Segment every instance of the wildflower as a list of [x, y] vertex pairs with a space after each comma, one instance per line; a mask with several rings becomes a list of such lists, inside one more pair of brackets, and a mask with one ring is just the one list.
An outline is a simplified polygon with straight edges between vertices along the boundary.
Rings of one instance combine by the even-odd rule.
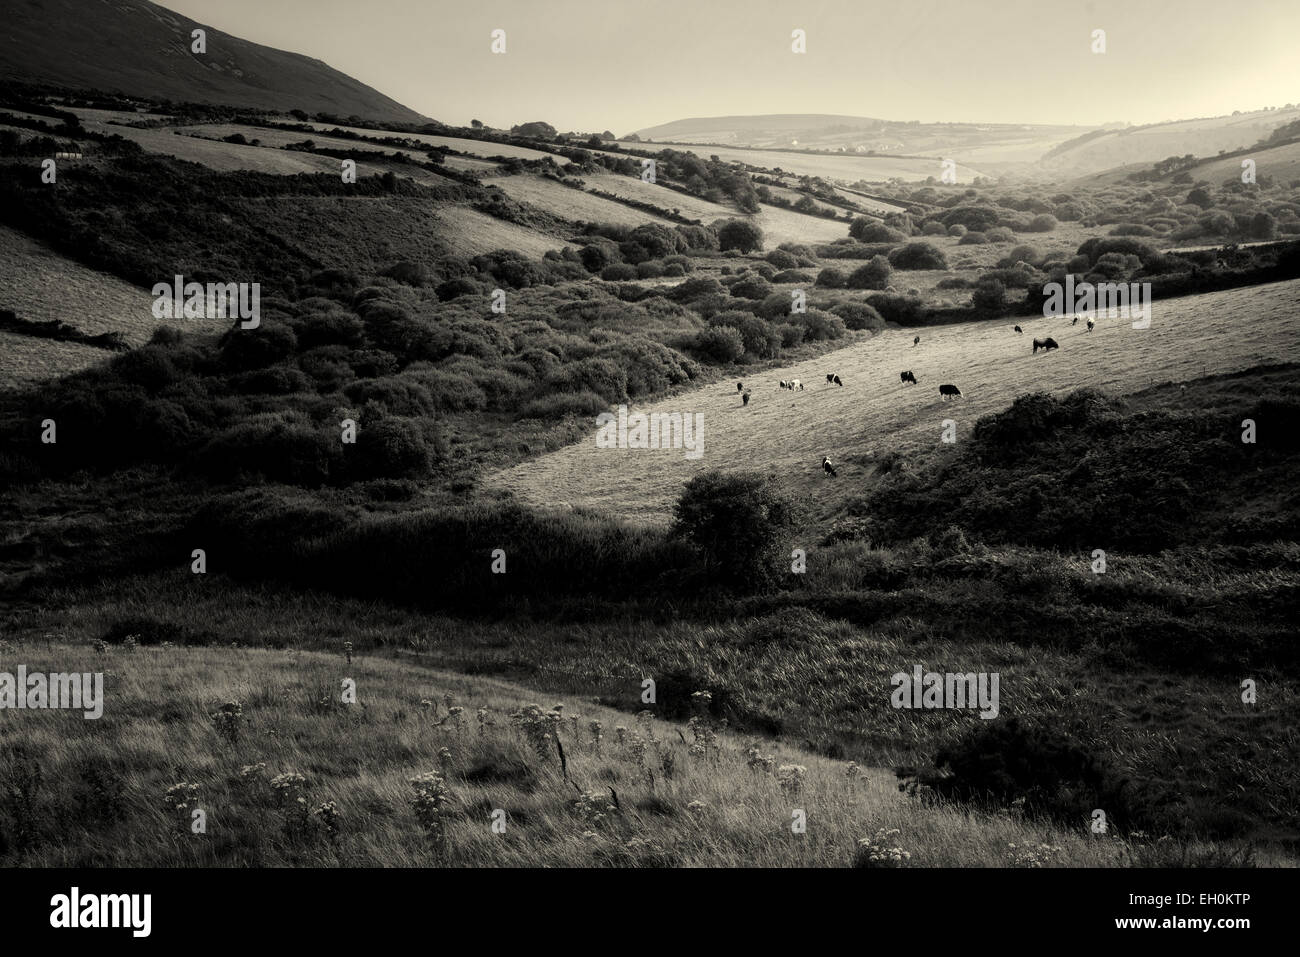
[[863, 838], [858, 841], [858, 848], [855, 860], [855, 867], [876, 868], [890, 868], [905, 867], [910, 859], [910, 853], [898, 846], [896, 842], [900, 832], [898, 828], [886, 829], [882, 828], [871, 838]]
[[442, 774], [431, 770], [408, 780], [415, 792], [411, 802], [417, 820], [429, 836], [441, 842], [445, 840], [450, 793]]
[[708, 807], [704, 802], [697, 800], [693, 800], [687, 806], [687, 810], [692, 813], [699, 813], [704, 811]]
[[317, 818], [325, 829], [327, 835], [332, 843], [336, 842], [339, 834], [339, 813], [335, 802], [330, 801], [322, 803], [312, 810], [312, 814]]
[[1023, 845], [1017, 845], [1013, 843], [1008, 845], [1011, 867], [1041, 868], [1060, 863], [1063, 855], [1063, 849], [1059, 846], [1042, 843]]
[[596, 720], [592, 720], [589, 725], [589, 729], [593, 737], [594, 748], [597, 755], [601, 754], [602, 730], [602, 725], [600, 721]]
[[805, 782], [807, 771], [806, 767], [801, 765], [781, 765], [777, 771], [777, 779], [783, 790], [792, 795], [798, 795], [802, 790]]

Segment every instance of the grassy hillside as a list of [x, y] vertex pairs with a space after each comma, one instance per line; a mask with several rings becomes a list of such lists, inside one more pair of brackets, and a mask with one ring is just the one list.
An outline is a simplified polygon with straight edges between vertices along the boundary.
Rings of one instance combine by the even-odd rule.
[[[0, 76], [63, 87], [110, 91], [134, 96], [258, 108], [286, 112], [292, 109], [423, 124], [428, 119], [320, 61], [234, 37], [145, 0], [31, 0], [11, 8], [5, 24], [6, 42], [0, 46]], [[198, 27], [206, 29], [207, 53], [192, 53], [191, 32]]]
[[[1151, 328], [1135, 331], [1121, 319], [1101, 319], [1093, 333], [1067, 319], [1024, 318], [926, 328], [892, 329], [828, 356], [750, 374], [737, 373], [754, 397], [743, 407], [730, 381], [693, 394], [635, 406], [636, 411], [703, 413], [706, 449], [701, 459], [689, 460], [679, 451], [603, 450], [591, 439], [492, 476], [486, 484], [533, 503], [564, 501], [575, 507], [596, 506], [609, 513], [652, 523], [667, 524], [671, 505], [689, 478], [706, 470], [750, 468], [770, 472], [793, 495], [822, 509], [846, 487], [857, 485], [889, 457], [939, 446], [944, 419], [954, 420], [958, 442], [965, 442], [979, 416], [1002, 409], [1017, 395], [1038, 389], [1061, 393], [1085, 385], [1126, 392], [1170, 380], [1190, 380], [1211, 371], [1243, 368], [1280, 359], [1276, 344], [1286, 340], [1300, 293], [1298, 281], [1155, 303]], [[1061, 349], [1031, 356], [1032, 338], [1055, 336]], [[943, 401], [937, 392], [940, 383], [956, 383], [964, 393], [960, 401]], [[840, 464], [838, 480], [821, 474], [823, 454]], [[778, 389], [780, 379], [800, 378], [806, 391], [791, 393]], [[920, 384], [900, 384], [902, 370], [913, 370]], [[826, 384], [826, 373], [839, 373], [844, 387]], [[1011, 331], [1018, 322], [1025, 334]]]
[[[1208, 862], [1231, 852], [1203, 842], [1173, 850], [1136, 840], [1087, 836], [1014, 815], [976, 815], [942, 804], [928, 806], [898, 793], [891, 775], [820, 758], [782, 745], [728, 734], [703, 708], [690, 726], [622, 713], [573, 697], [557, 702], [501, 681], [433, 671], [409, 655], [401, 659], [289, 650], [116, 646], [100, 652], [85, 643], [21, 641], [3, 645], [6, 664], [17, 656], [33, 671], [103, 671], [106, 678], [104, 717], [92, 722], [69, 712], [26, 712], [0, 730], [4, 798], [0, 808], [0, 859], [8, 866], [831, 866], [1113, 866], [1189, 855]], [[355, 681], [356, 704], [341, 703], [344, 678]], [[796, 808], [806, 813], [806, 833], [791, 831]], [[205, 814], [205, 831], [194, 834], [194, 810]]]

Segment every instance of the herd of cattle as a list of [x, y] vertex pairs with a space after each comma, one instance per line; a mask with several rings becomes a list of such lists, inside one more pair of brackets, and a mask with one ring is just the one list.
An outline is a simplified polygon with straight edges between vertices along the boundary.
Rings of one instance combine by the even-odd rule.
[[[1037, 354], [1038, 350], [1050, 351], [1060, 347], [1054, 338], [1047, 337], [1042, 339], [1034, 338], [1032, 344], [1032, 354]], [[964, 396], [958, 386], [946, 383], [938, 386], [941, 399], [959, 398]], [[779, 387], [784, 390], [795, 391], [805, 391], [804, 385], [799, 379], [779, 380]], [[910, 370], [900, 372], [900, 380], [902, 384], [919, 384], [915, 374]], [[741, 395], [743, 406], [748, 406], [751, 396], [750, 391], [746, 389], [743, 382], [737, 382], [737, 392]], [[829, 457], [824, 456], [822, 462], [823, 471], [830, 476], [838, 475]], [[836, 372], [826, 374], [826, 384], [843, 387], [844, 383]], [[1095, 323], [1090, 316], [1087, 320], [1087, 331], [1092, 333]], [[1023, 335], [1023, 330], [1017, 324], [1012, 330], [1017, 334]], [[919, 346], [921, 338], [918, 334], [913, 341], [913, 347]], [[1077, 315], [1072, 324], [1077, 324]]]

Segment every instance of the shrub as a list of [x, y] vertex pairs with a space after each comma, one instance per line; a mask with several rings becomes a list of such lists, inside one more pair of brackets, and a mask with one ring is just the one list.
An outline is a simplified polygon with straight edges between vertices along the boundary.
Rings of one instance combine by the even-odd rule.
[[636, 279], [638, 276], [636, 267], [626, 263], [617, 263], [605, 267], [600, 273], [600, 279], [607, 281], [624, 281]]
[[986, 231], [985, 235], [987, 240], [992, 243], [1005, 243], [1014, 242], [1015, 237], [1011, 229], [1004, 226], [997, 226]]
[[798, 259], [791, 253], [779, 248], [767, 253], [765, 257], [766, 262], [779, 269], [785, 270], [797, 268], [800, 265]]
[[1112, 236], [1155, 236], [1155, 230], [1148, 226], [1142, 224], [1130, 223], [1122, 223], [1112, 227], [1108, 234]]
[[773, 294], [772, 286], [765, 281], [755, 278], [745, 278], [733, 284], [730, 289], [731, 296], [753, 300], [762, 300]]
[[989, 240], [983, 232], [977, 231], [971, 231], [963, 234], [959, 241], [959, 245], [966, 245], [987, 244]]
[[922, 234], [929, 236], [943, 236], [948, 234], [948, 231], [942, 223], [936, 220], [931, 220], [923, 224], [922, 229]]
[[664, 268], [661, 263], [655, 260], [646, 260], [637, 264], [635, 268], [637, 278], [643, 279], [654, 278], [658, 278], [664, 275]]
[[697, 475], [687, 484], [675, 507], [674, 534], [691, 542], [701, 551], [713, 578], [738, 588], [757, 588], [771, 580], [782, 563], [784, 537], [794, 521], [794, 509], [772, 480], [758, 475], [714, 472]]
[[461, 277], [448, 280], [439, 284], [435, 289], [435, 293], [439, 301], [449, 301], [464, 295], [478, 294], [481, 290], [480, 285], [471, 279]]
[[843, 319], [845, 327], [850, 330], [859, 331], [863, 330], [878, 331], [885, 327], [885, 323], [879, 312], [871, 306], [864, 303], [844, 303], [833, 307], [830, 311]]
[[986, 231], [996, 226], [999, 220], [999, 214], [996, 209], [986, 206], [958, 206], [942, 216], [943, 223], [948, 226], [958, 224], [975, 231]]
[[896, 243], [901, 242], [906, 238], [903, 233], [890, 227], [879, 221], [869, 218], [856, 218], [849, 225], [849, 236], [861, 243]]
[[1006, 307], [1004, 284], [995, 278], [982, 278], [976, 283], [972, 298], [972, 306], [976, 309], [993, 314], [1001, 313]]
[[814, 309], [810, 309], [804, 313], [791, 315], [792, 322], [804, 328], [804, 341], [825, 341], [843, 338], [846, 332], [846, 324], [840, 316]]
[[966, 235], [968, 231], [966, 226], [959, 223], [948, 225], [947, 234], [951, 237], [961, 238]]
[[912, 242], [894, 250], [889, 254], [888, 261], [893, 268], [903, 270], [924, 270], [947, 269], [946, 258], [941, 250], [929, 243], [923, 242]]
[[745, 220], [733, 219], [725, 222], [718, 230], [718, 242], [720, 251], [736, 250], [743, 252], [760, 251], [762, 247], [764, 237], [761, 229], [756, 225]]
[[829, 288], [844, 288], [847, 283], [847, 275], [844, 270], [833, 267], [828, 267], [821, 270], [816, 278], [815, 285], [820, 287]]
[[1033, 232], [1051, 232], [1058, 226], [1058, 218], [1052, 214], [1042, 213], [1033, 217], [1029, 222], [1026, 231]]
[[778, 354], [780, 346], [780, 336], [769, 323], [747, 312], [733, 310], [719, 313], [709, 318], [710, 325], [714, 327], [729, 327], [734, 329], [741, 335], [745, 351], [748, 355], [760, 358], [773, 358]]
[[846, 287], [854, 289], [882, 289], [886, 287], [892, 274], [892, 267], [887, 259], [882, 256], [875, 256], [872, 260], [854, 270], [846, 279]]
[[805, 331], [803, 327], [791, 324], [783, 324], [776, 327], [780, 335], [782, 348], [795, 348], [803, 342]]
[[714, 364], [727, 364], [738, 360], [745, 351], [744, 341], [739, 330], [725, 325], [702, 330], [696, 334], [690, 348], [705, 361]]
[[878, 293], [868, 297], [867, 302], [884, 320], [902, 325], [916, 325], [922, 322], [925, 312], [924, 304], [920, 299], [889, 293]]

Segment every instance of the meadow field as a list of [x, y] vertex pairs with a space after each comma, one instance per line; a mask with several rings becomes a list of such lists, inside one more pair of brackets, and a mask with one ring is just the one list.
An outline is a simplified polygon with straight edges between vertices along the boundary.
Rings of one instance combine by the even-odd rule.
[[[1067, 318], [1034, 318], [885, 330], [857, 344], [805, 362], [735, 375], [755, 397], [742, 406], [733, 379], [706, 388], [631, 407], [631, 411], [697, 413], [704, 415], [704, 456], [689, 461], [680, 450], [649, 451], [598, 449], [593, 438], [488, 477], [484, 484], [536, 505], [591, 507], [637, 521], [668, 524], [673, 502], [689, 479], [724, 462], [761, 470], [801, 497], [834, 498], [837, 484], [856, 485], [886, 456], [940, 443], [944, 419], [956, 422], [958, 442], [982, 416], [1004, 407], [1019, 394], [1038, 391], [1060, 393], [1087, 386], [1123, 393], [1279, 360], [1300, 300], [1300, 281], [1154, 303], [1150, 329], [1134, 330], [1124, 319], [1100, 319], [1093, 333]], [[1056, 337], [1060, 350], [1031, 355], [1032, 338]], [[957, 383], [964, 396], [959, 400], [944, 400], [937, 392], [942, 383]], [[821, 474], [822, 455], [840, 464], [839, 480]], [[778, 388], [779, 380], [800, 379], [805, 391], [791, 393]], [[899, 383], [900, 371], [915, 373], [918, 385]], [[825, 382], [831, 372], [842, 377], [843, 387]]]

